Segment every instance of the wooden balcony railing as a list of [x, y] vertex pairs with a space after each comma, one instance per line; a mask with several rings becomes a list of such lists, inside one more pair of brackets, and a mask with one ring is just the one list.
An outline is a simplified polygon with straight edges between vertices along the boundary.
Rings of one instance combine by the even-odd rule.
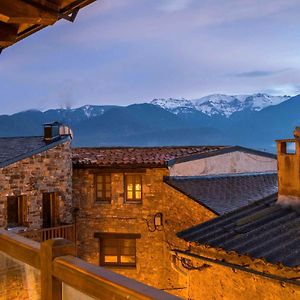
[[[76, 292], [95, 299], [108, 300], [172, 300], [177, 300], [182, 299], [157, 289], [151, 287], [113, 272], [102, 267], [95, 266], [75, 257], [75, 244], [64, 239], [53, 239], [40, 243], [27, 239], [17, 234], [0, 229], [0, 250], [8, 256], [35, 268], [40, 271], [40, 280], [41, 284], [40, 299], [55, 300], [62, 300], [67, 285]], [[71, 299], [77, 299], [76, 294]], [[65, 298], [70, 300], [70, 297]]]
[[62, 238], [75, 242], [76, 239], [75, 234], [76, 234], [75, 229], [75, 224], [68, 224], [70, 225], [65, 225], [54, 227], [40, 229], [34, 230], [30, 230], [18, 233], [22, 236], [35, 241], [40, 242], [55, 238]]

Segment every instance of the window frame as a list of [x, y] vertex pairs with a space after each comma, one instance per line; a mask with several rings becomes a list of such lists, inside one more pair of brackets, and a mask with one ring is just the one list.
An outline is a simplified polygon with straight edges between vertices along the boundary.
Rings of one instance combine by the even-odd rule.
[[[125, 202], [128, 203], [132, 203], [141, 204], [143, 201], [143, 174], [139, 173], [125, 173], [124, 176], [124, 186]], [[134, 180], [133, 189], [132, 191], [133, 197], [129, 199], [128, 196], [128, 191], [127, 187], [128, 179], [126, 179], [130, 176], [133, 176], [135, 179], [137, 176], [140, 177], [141, 191], [140, 189], [141, 194], [141, 198], [139, 199], [136, 198], [136, 192], [137, 192], [135, 188], [136, 180]]]
[[[95, 173], [94, 176], [94, 184], [95, 202], [97, 204], [110, 204], [112, 200], [112, 174], [110, 173]], [[106, 188], [106, 184], [105, 177], [108, 176], [109, 176], [110, 180], [109, 182], [110, 186], [110, 197], [108, 198], [99, 198], [98, 195], [98, 190], [97, 185], [98, 181], [98, 177], [99, 177], [101, 176], [103, 177], [102, 182], [102, 187], [104, 187], [104, 189], [102, 189], [102, 194], [104, 190], [105, 196], [107, 191]]]
[[[10, 228], [20, 227], [24, 227], [28, 226], [27, 218], [28, 213], [27, 212], [28, 208], [27, 201], [27, 197], [24, 195], [20, 195], [18, 196], [7, 196], [7, 207], [6, 211], [7, 217], [7, 227]], [[9, 210], [8, 203], [10, 199], [15, 199], [17, 202], [17, 214], [18, 222], [16, 223], [9, 223]]]
[[[102, 266], [108, 267], [127, 268], [136, 268], [137, 262], [137, 248], [136, 241], [141, 238], [141, 234], [125, 233], [108, 233], [98, 232], [94, 234], [94, 238], [99, 238], [99, 265]], [[134, 252], [135, 262], [133, 263], [127, 263], [121, 262], [121, 256], [124, 256], [122, 252], [121, 244], [122, 243], [120, 242], [126, 240], [134, 240]], [[105, 240], [113, 240], [117, 241], [117, 255], [115, 255], [117, 258], [117, 262], [105, 262], [105, 256], [106, 256], [103, 249]], [[126, 255], [129, 256], [131, 255]]]

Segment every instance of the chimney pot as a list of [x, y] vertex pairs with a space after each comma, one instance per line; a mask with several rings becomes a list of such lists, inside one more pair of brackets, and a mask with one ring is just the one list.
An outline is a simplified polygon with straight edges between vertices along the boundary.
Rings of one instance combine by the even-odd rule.
[[48, 123], [44, 124], [44, 140], [50, 142], [51, 142], [58, 139], [62, 136], [67, 136], [67, 135], [73, 138], [73, 134], [71, 130], [68, 126], [64, 125], [59, 122], [55, 121], [57, 122]]

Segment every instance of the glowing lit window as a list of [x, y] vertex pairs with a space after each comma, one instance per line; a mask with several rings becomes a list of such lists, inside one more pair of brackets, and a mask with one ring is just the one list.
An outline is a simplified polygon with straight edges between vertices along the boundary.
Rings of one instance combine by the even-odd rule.
[[125, 176], [125, 180], [126, 196], [126, 201], [141, 201], [142, 199], [142, 175], [138, 174], [131, 174]]
[[116, 266], [120, 267], [124, 266], [129, 267], [136, 267], [136, 239], [141, 237], [139, 234], [130, 234], [108, 233], [95, 233], [95, 237], [100, 237], [100, 266]]
[[109, 174], [102, 174], [100, 175], [96, 175], [95, 178], [96, 199], [96, 202], [110, 202], [111, 200], [111, 175]]

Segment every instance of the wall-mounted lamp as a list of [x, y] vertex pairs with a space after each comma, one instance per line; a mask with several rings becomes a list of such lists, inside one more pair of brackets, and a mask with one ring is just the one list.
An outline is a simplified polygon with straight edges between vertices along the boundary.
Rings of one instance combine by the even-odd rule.
[[154, 223], [155, 227], [160, 226], [162, 226], [163, 222], [163, 214], [160, 212], [159, 212], [155, 214], [154, 217]]

